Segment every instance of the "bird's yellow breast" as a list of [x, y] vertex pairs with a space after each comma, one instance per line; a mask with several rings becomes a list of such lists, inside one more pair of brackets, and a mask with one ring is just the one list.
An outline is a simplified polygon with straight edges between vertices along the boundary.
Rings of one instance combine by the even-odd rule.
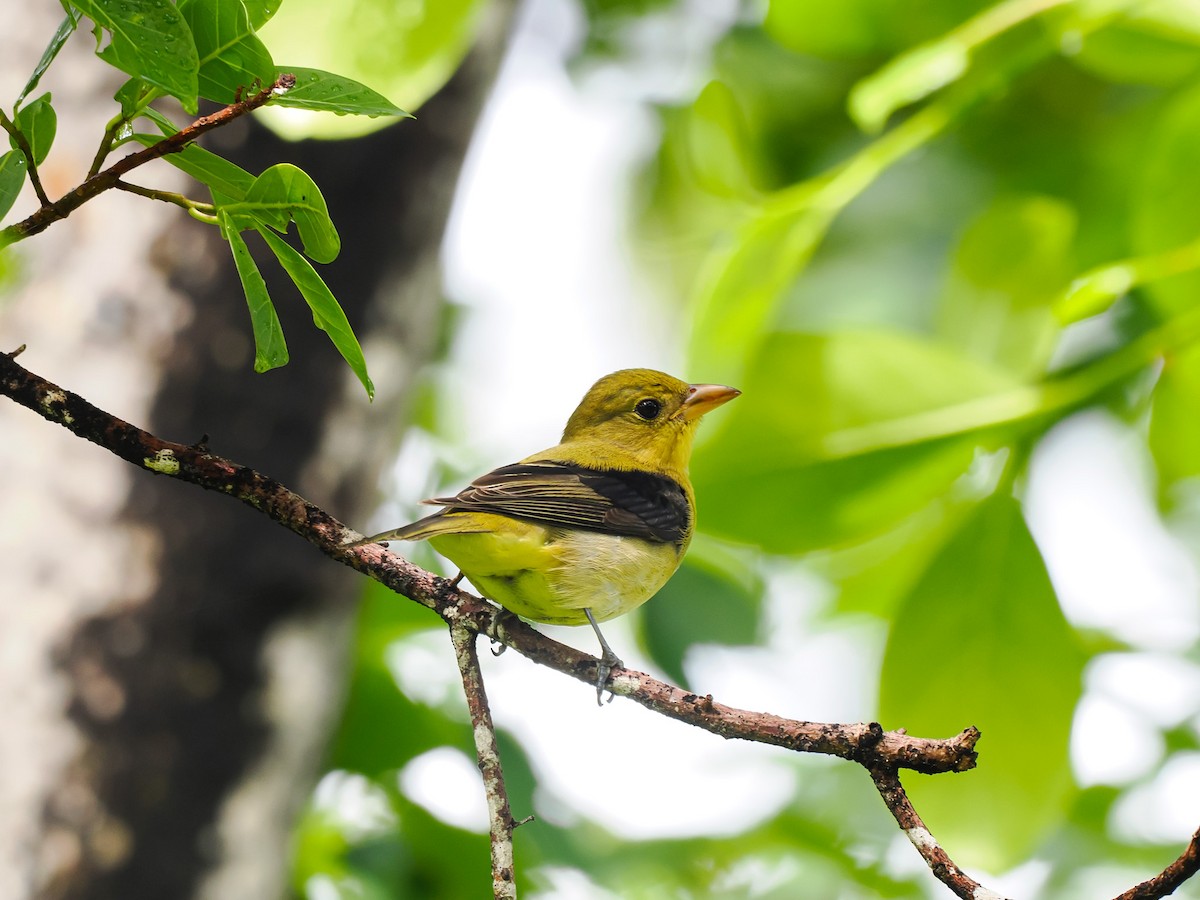
[[604, 621], [633, 610], [654, 595], [676, 570], [687, 546], [579, 529], [545, 526], [490, 514], [472, 514], [492, 521], [478, 523], [488, 530], [442, 534], [429, 538], [435, 549], [456, 564], [483, 595], [524, 618], [549, 624], [580, 625], [587, 623], [583, 608], [590, 608], [598, 621]]

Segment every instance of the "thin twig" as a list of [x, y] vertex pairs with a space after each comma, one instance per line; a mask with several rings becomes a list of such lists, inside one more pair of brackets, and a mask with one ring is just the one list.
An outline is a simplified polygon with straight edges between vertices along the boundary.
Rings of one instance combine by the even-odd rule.
[[966, 900], [1004, 900], [1001, 895], [984, 887], [961, 871], [936, 840], [912, 805], [900, 781], [896, 769], [885, 766], [869, 767], [872, 779], [883, 800], [901, 828], [930, 868], [935, 877], [944, 884], [957, 896]]
[[104, 191], [115, 188], [122, 175], [152, 160], [180, 151], [208, 131], [226, 124], [264, 105], [276, 95], [291, 89], [295, 84], [295, 76], [285, 73], [272, 85], [240, 102], [225, 107], [209, 115], [200, 117], [188, 126], [148, 147], [123, 157], [107, 169], [89, 178], [57, 201], [45, 205], [28, 218], [0, 231], [0, 247], [39, 233], [55, 222], [65, 218], [81, 205]]
[[1131, 888], [1114, 899], [1116, 900], [1158, 900], [1171, 894], [1186, 881], [1200, 871], [1200, 829], [1196, 830], [1184, 852], [1161, 873]]
[[486, 695], [476, 647], [477, 633], [458, 622], [449, 627], [471, 718], [478, 766], [482, 775], [488, 806], [494, 900], [513, 900], [517, 897], [514, 873], [513, 833], [515, 826], [505, 785], [494, 727]]
[[[327, 556], [366, 574], [395, 591], [437, 612], [451, 627], [468, 697], [482, 705], [472, 711], [478, 750], [481, 730], [495, 742], [487, 709], [482, 686], [468, 686], [468, 672], [479, 672], [472, 633], [485, 634], [538, 662], [592, 685], [597, 659], [552, 640], [486, 602], [376, 545], [350, 547], [361, 535], [279, 483], [251, 469], [210, 453], [206, 443], [187, 445], [164, 440], [119, 419], [23, 368], [15, 359], [22, 349], [0, 355], [0, 394], [143, 469], [225, 493], [257, 509], [318, 547]], [[935, 875], [958, 896], [975, 900], [1002, 900], [1001, 895], [979, 885], [957, 867], [925, 826], [899, 781], [899, 768], [927, 773], [960, 772], [975, 767], [978, 730], [971, 728], [948, 740], [913, 738], [902, 731], [885, 732], [879, 724], [831, 724], [804, 722], [725, 706], [706, 696], [686, 692], [633, 670], [617, 668], [610, 682], [610, 689], [656, 711], [720, 735], [782, 746], [796, 751], [829, 754], [858, 762], [867, 769], [886, 805]], [[1122, 894], [1117, 900], [1159, 900], [1200, 870], [1200, 830], [1181, 856], [1160, 874]], [[513, 821], [506, 807], [493, 813], [506, 828], [510, 849]], [[511, 876], [512, 854], [500, 858]], [[494, 757], [495, 775], [500, 775], [498, 756]]]

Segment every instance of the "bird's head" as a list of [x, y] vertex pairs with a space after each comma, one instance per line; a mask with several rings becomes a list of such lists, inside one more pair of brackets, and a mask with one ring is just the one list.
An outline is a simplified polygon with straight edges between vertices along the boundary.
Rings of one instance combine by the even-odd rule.
[[603, 377], [593, 385], [570, 418], [564, 431], [562, 445], [586, 446], [589, 453], [605, 457], [596, 464], [614, 468], [626, 468], [635, 464], [678, 477], [686, 473], [695, 429], [703, 414], [739, 395], [740, 391], [723, 385], [689, 384], [664, 373], [648, 369], [626, 369]]

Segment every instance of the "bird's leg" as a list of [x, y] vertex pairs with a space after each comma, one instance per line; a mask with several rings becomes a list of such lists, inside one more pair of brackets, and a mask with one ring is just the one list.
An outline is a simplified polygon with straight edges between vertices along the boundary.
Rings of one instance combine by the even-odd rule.
[[[443, 579], [438, 589], [441, 596], [446, 600], [458, 588], [466, 574], [460, 569], [452, 579]], [[493, 638], [489, 638], [492, 644], [491, 649], [493, 656], [499, 657], [507, 648], [504, 643]], [[516, 616], [505, 609], [501, 608], [499, 612], [499, 618], [502, 628], [502, 621], [505, 616]]]
[[[601, 645], [602, 653], [597, 670], [597, 678], [596, 685], [598, 705], [603, 705], [603, 692], [613, 667], [623, 667], [623, 662], [611, 648], [601, 632], [594, 616], [589, 608], [584, 607], [583, 610]], [[609, 703], [615, 695], [610, 692]]]
[[452, 596], [465, 576], [461, 570], [451, 579], [439, 579], [436, 590], [440, 599], [447, 602], [451, 600]]
[[[514, 613], [504, 608], [500, 608], [497, 618], [497, 627], [498, 631], [503, 631], [506, 621], [519, 621], [519, 617]], [[495, 638], [491, 638], [492, 645], [490, 649], [493, 656], [498, 657], [504, 653], [507, 649], [507, 645], [500, 640]]]

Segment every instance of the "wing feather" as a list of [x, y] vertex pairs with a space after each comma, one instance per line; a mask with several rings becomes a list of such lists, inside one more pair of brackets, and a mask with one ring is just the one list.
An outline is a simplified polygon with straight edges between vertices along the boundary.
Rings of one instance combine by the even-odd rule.
[[426, 502], [446, 507], [447, 511], [468, 510], [502, 514], [543, 524], [580, 528], [636, 537], [663, 543], [681, 543], [691, 531], [691, 505], [683, 488], [671, 478], [648, 473], [590, 469], [567, 464], [549, 463], [521, 463], [503, 467], [481, 477], [454, 497], [438, 498]]

